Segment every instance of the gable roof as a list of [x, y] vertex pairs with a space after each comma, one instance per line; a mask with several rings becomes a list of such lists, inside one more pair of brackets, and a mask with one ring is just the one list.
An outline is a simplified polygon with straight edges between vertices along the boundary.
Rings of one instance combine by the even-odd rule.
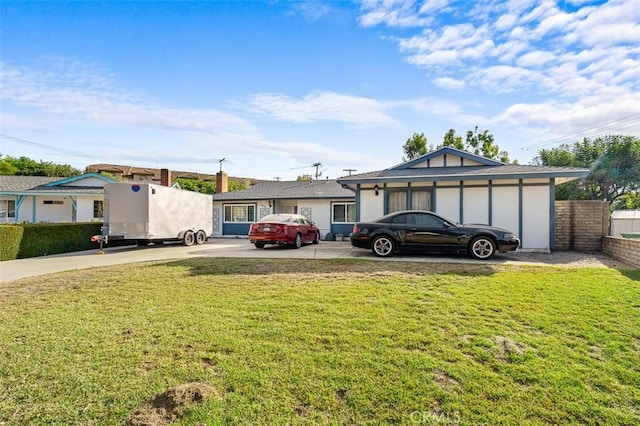
[[0, 195], [99, 195], [103, 194], [103, 186], [94, 186], [82, 185], [82, 180], [89, 179], [98, 179], [102, 180], [106, 183], [115, 181], [113, 179], [94, 173], [89, 173], [70, 177], [15, 176], [5, 175], [0, 175]]
[[273, 181], [261, 182], [245, 190], [214, 194], [214, 201], [266, 200], [281, 199], [354, 199], [355, 195], [353, 191], [345, 188], [334, 180], [319, 180], [310, 182], [296, 181]]
[[[580, 168], [508, 164], [463, 151], [450, 147], [443, 147], [437, 150], [419, 157], [413, 160], [382, 170], [343, 177], [336, 180], [341, 184], [348, 185], [367, 183], [379, 183], [425, 181], [497, 180], [516, 179], [555, 178], [557, 184], [588, 176], [589, 170]], [[448, 155], [460, 160], [456, 165], [447, 165], [446, 159]], [[443, 160], [435, 166], [430, 166], [431, 161], [442, 156]], [[468, 160], [466, 166], [464, 160]]]
[[101, 175], [97, 173], [86, 173], [83, 174], [65, 178], [47, 183], [45, 186], [53, 186], [66, 185], [70, 183], [78, 182], [90, 178], [94, 178], [105, 181], [105, 183], [116, 181], [111, 178]]
[[507, 164], [497, 160], [491, 159], [472, 153], [447, 146], [437, 149], [412, 160], [399, 164], [390, 168], [391, 169], [402, 169], [411, 168], [421, 163], [428, 162], [434, 158], [445, 155], [452, 155], [476, 162], [488, 166], [504, 165]]

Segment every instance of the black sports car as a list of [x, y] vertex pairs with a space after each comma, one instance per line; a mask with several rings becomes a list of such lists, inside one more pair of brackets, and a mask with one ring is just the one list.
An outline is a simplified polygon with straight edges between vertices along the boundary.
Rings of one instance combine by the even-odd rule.
[[505, 229], [479, 224], [458, 224], [428, 211], [411, 210], [391, 213], [369, 222], [360, 222], [355, 224], [350, 239], [352, 246], [359, 248], [371, 249], [376, 256], [386, 257], [400, 251], [413, 251], [448, 253], [465, 253], [476, 259], [484, 260], [492, 258], [497, 251], [502, 253], [515, 250], [519, 247], [520, 241], [515, 234]]

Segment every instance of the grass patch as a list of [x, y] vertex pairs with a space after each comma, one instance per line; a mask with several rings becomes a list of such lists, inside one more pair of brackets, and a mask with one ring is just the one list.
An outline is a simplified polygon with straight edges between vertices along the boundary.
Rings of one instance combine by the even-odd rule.
[[213, 386], [215, 397], [190, 410], [178, 424], [425, 424], [445, 421], [466, 424], [640, 424], [640, 272], [593, 268], [499, 267], [469, 264], [457, 265], [351, 260], [275, 260], [206, 258], [109, 267], [17, 281], [0, 286], [0, 424], [123, 424], [133, 410], [153, 395], [186, 382], [201, 382]]

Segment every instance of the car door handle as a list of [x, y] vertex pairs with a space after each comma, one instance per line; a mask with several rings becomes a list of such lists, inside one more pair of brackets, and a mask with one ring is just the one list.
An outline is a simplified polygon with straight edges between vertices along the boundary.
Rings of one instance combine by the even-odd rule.
[[417, 231], [417, 228], [409, 228], [410, 231]]

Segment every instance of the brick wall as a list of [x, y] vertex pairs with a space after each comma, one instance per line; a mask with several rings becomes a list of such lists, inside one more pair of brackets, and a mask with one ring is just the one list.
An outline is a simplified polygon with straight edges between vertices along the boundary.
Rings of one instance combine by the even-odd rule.
[[603, 249], [604, 253], [614, 258], [625, 262], [633, 266], [638, 269], [640, 269], [640, 239], [628, 239], [617, 237], [605, 237], [603, 241]]
[[593, 200], [564, 200], [555, 202], [555, 250], [565, 251], [594, 252], [602, 251], [603, 237], [608, 235], [609, 223], [609, 206], [608, 202]]

